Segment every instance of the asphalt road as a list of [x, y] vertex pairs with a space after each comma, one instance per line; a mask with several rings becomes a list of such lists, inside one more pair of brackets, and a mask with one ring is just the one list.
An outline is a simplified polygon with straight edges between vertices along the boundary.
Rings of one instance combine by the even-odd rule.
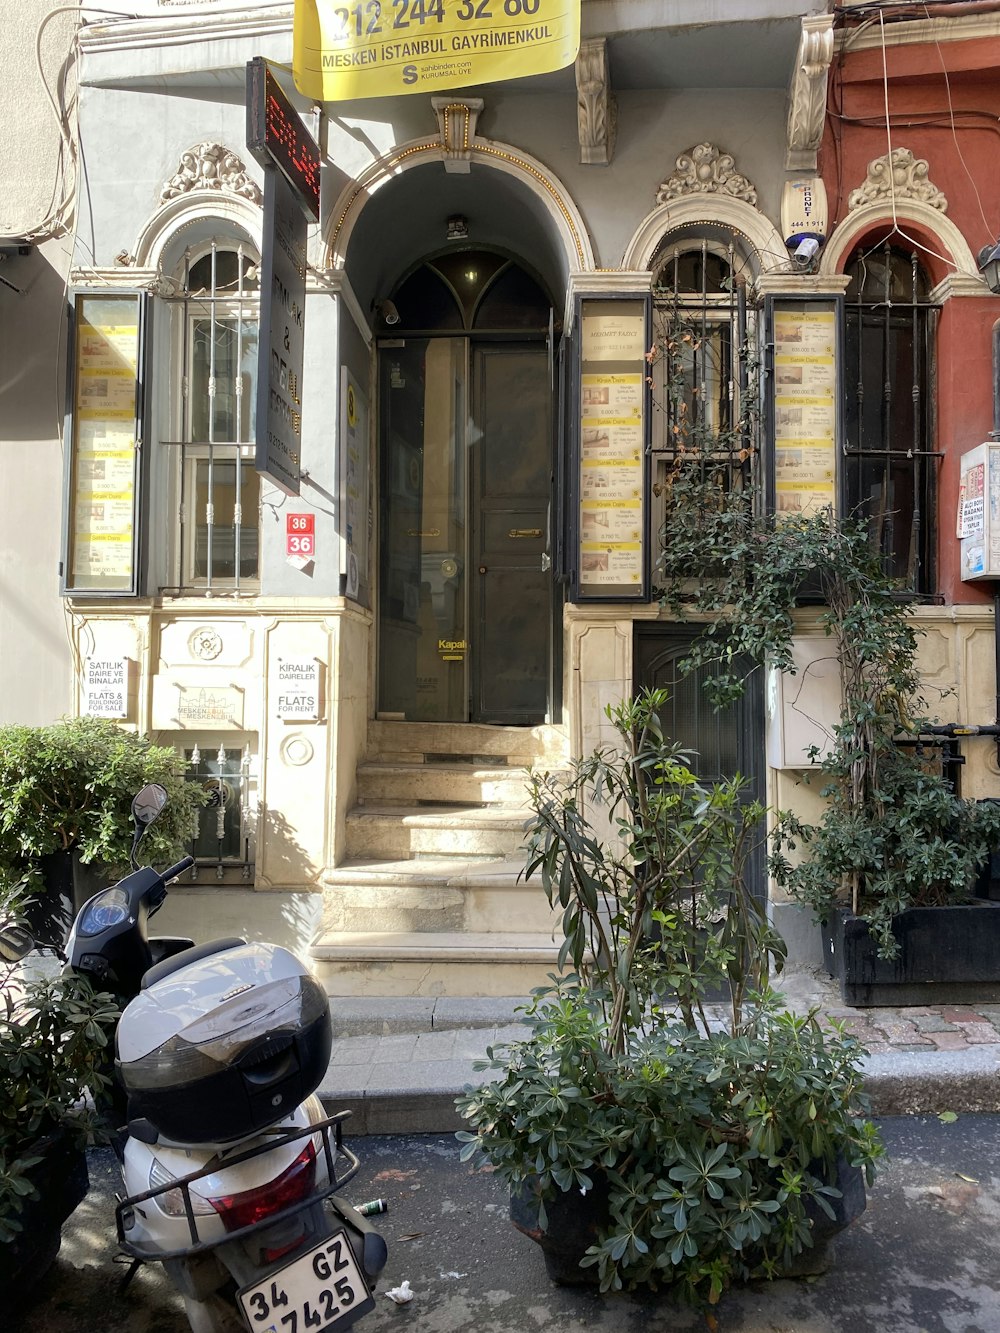
[[[881, 1122], [890, 1159], [870, 1196], [867, 1213], [837, 1240], [834, 1268], [819, 1278], [756, 1285], [729, 1293], [716, 1312], [718, 1333], [998, 1333], [1000, 1329], [1000, 1116], [968, 1115], [946, 1124], [933, 1117], [887, 1119]], [[707, 1328], [703, 1317], [665, 1297], [608, 1296], [550, 1285], [538, 1249], [509, 1225], [505, 1192], [491, 1174], [459, 1163], [457, 1145], [449, 1135], [356, 1139], [365, 1170], [353, 1186], [352, 1198], [386, 1197], [391, 1211], [382, 1219], [391, 1254], [374, 1311], [356, 1327], [371, 1333], [576, 1333], [585, 1329], [621, 1333], [674, 1333]], [[116, 1185], [113, 1157], [104, 1152], [92, 1154], [92, 1191], [65, 1229], [62, 1253], [30, 1304], [8, 1328], [35, 1333], [187, 1333], [179, 1302], [157, 1268], [144, 1269], [124, 1294], [116, 1286], [123, 1269], [112, 1266], [111, 1195]], [[395, 1305], [383, 1292], [407, 1279], [416, 1296], [409, 1304]]]

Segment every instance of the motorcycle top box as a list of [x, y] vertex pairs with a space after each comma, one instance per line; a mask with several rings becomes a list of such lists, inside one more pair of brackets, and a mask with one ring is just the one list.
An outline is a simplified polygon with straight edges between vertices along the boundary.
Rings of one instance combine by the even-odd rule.
[[140, 992], [125, 1009], [118, 1028], [116, 1065], [128, 1097], [129, 1131], [149, 1143], [161, 1138], [179, 1144], [228, 1143], [251, 1135], [270, 1124], [308, 1097], [320, 1084], [329, 1062], [333, 1036], [328, 997], [297, 957], [279, 946], [228, 941], [179, 955], [149, 970]]

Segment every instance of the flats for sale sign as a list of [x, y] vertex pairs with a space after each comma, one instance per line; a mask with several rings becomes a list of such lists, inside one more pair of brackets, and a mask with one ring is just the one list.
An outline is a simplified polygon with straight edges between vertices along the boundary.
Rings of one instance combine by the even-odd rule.
[[580, 42], [580, 0], [360, 0], [353, 4], [339, 4], [334, 0], [295, 0], [293, 72], [296, 88], [307, 97], [320, 101], [341, 101], [415, 93], [429, 93], [540, 74], [564, 68], [576, 59]]

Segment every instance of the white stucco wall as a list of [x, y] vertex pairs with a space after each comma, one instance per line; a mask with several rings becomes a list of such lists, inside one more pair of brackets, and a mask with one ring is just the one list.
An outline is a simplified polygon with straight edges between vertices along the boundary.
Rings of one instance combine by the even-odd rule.
[[[28, 236], [37, 243], [31, 254], [0, 262], [0, 276], [20, 290], [0, 284], [0, 490], [4, 517], [0, 529], [0, 722], [46, 722], [69, 711], [71, 704], [71, 656], [59, 586], [62, 480], [61, 428], [63, 413], [65, 340], [64, 293], [71, 256], [71, 237], [64, 231], [71, 215], [61, 207], [72, 188], [72, 170], [60, 145], [59, 123], [45, 93], [45, 83], [55, 92], [64, 73], [68, 84], [63, 95], [72, 102], [74, 75], [71, 58], [76, 13], [47, 14], [56, 7], [51, 0], [22, 0], [15, 17], [0, 26], [0, 187], [0, 236]], [[41, 69], [35, 60], [40, 27]]]

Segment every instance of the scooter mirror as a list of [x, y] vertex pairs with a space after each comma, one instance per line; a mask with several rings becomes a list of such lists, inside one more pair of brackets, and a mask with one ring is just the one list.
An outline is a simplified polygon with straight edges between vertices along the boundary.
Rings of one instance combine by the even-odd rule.
[[28, 930], [18, 925], [9, 923], [0, 928], [0, 958], [8, 962], [14, 963], [22, 961], [34, 948], [35, 940]]
[[137, 794], [132, 802], [132, 815], [137, 824], [144, 828], [151, 824], [160, 814], [168, 802], [168, 795], [164, 787], [159, 784], [154, 783], [145, 785]]

